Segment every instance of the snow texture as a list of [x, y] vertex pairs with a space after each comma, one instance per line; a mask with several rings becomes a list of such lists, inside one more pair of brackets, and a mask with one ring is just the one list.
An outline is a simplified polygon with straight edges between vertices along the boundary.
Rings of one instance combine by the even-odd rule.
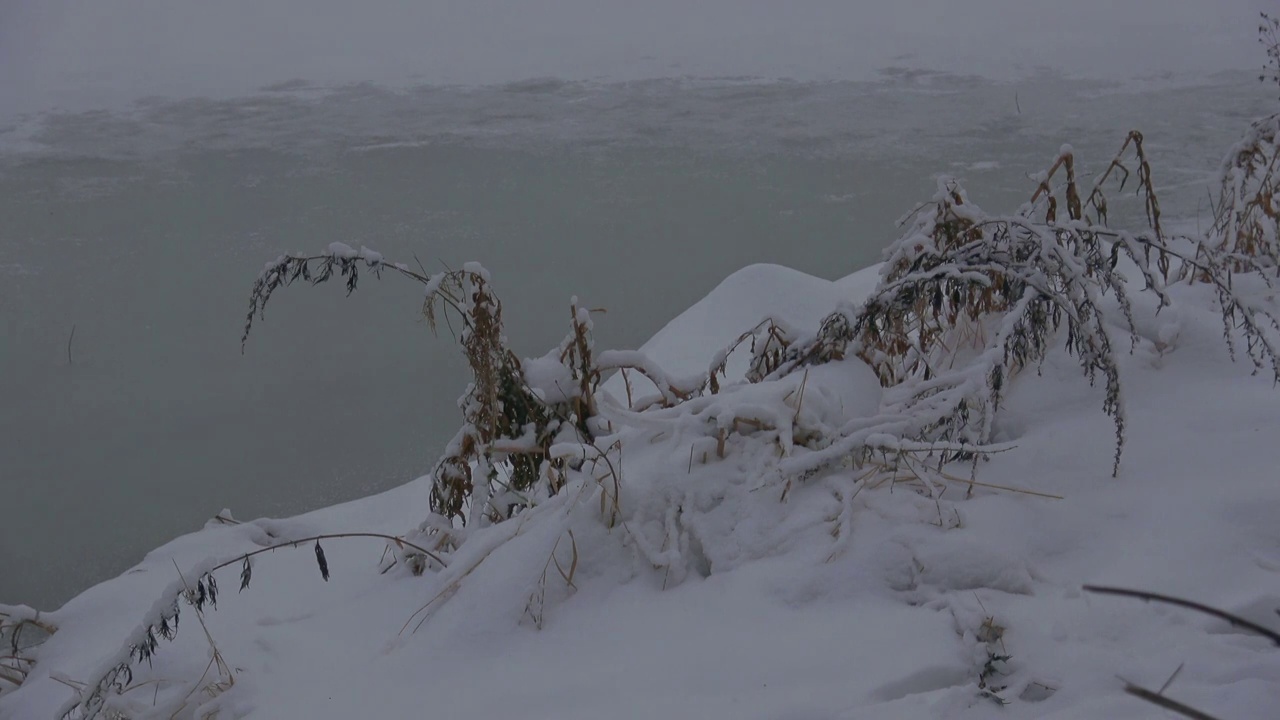
[[[936, 499], [904, 486], [864, 484], [847, 468], [788, 483], [779, 469], [810, 430], [853, 426], [882, 406], [880, 388], [869, 368], [852, 358], [756, 385], [727, 381], [723, 392], [629, 417], [614, 439], [622, 449], [618, 522], [602, 518], [601, 486], [582, 479], [507, 523], [464, 530], [447, 566], [416, 577], [400, 565], [380, 574], [381, 542], [366, 539], [325, 542], [332, 580], [324, 583], [306, 546], [258, 556], [252, 586], [236, 595], [229, 567], [221, 601], [202, 618], [235, 677], [231, 687], [202, 693], [211, 651], [189, 608], [175, 642], [160, 642], [153, 667], [135, 667], [136, 690], [111, 698], [109, 706], [134, 718], [343, 719], [352, 717], [697, 718], [1159, 718], [1164, 712], [1124, 693], [1119, 677], [1155, 689], [1182, 667], [1166, 694], [1221, 718], [1271, 718], [1280, 703], [1280, 652], [1265, 640], [1188, 611], [1081, 593], [1085, 583], [1121, 585], [1184, 596], [1280, 627], [1280, 494], [1276, 489], [1276, 389], [1227, 359], [1212, 293], [1201, 285], [1170, 287], [1178, 312], [1156, 318], [1154, 302], [1134, 302], [1141, 342], [1123, 361], [1130, 432], [1124, 471], [1110, 478], [1112, 429], [1098, 409], [1100, 389], [1081, 384], [1074, 359], [1054, 350], [1038, 376], [1018, 379], [999, 418], [999, 435], [1017, 446], [980, 465], [975, 487], [958, 478]], [[25, 685], [0, 696], [0, 718], [52, 718], [76, 699], [76, 684], [95, 682], [174, 587], [213, 563], [288, 539], [335, 532], [403, 533], [427, 515], [428, 477], [390, 492], [290, 519], [210, 525], [159, 548], [126, 574], [95, 587], [42, 618], [60, 629], [33, 652], [36, 662]], [[808, 331], [838, 302], [856, 302], [876, 284], [878, 267], [833, 283], [776, 266], [752, 266], [735, 274], [624, 360], [653, 362], [674, 377], [706, 373], [707, 360], [766, 315]], [[563, 366], [550, 355], [526, 362], [527, 379], [542, 393], [562, 392]], [[599, 450], [565, 442], [550, 453], [589, 462]]]
[[360, 257], [360, 253], [350, 246], [341, 242], [332, 242], [328, 247], [327, 254], [338, 259], [349, 260]]

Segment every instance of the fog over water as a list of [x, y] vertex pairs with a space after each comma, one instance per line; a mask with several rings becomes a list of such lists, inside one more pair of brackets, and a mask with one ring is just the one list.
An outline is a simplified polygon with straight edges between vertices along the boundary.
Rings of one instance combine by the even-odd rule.
[[[1261, 63], [1245, 1], [1233, 43], [1218, 19], [1180, 54], [1161, 45], [1174, 74], [1109, 74], [1090, 67], [1043, 69], [1025, 32], [1010, 37], [1021, 72], [1000, 75], [999, 53], [950, 64], [931, 57], [934, 23], [897, 62], [883, 41], [864, 58], [822, 32], [807, 50], [803, 34], [817, 21], [785, 22], [769, 59], [741, 52], [741, 39], [770, 24], [755, 16], [695, 16], [655, 49], [643, 46], [643, 26], [617, 50], [600, 33], [652, 21], [627, 10], [585, 21], [599, 32], [564, 34], [575, 5], [542, 25], [511, 8], [491, 37], [509, 39], [500, 56], [474, 60], [461, 37], [423, 51], [397, 30], [380, 52], [321, 53], [321, 41], [346, 14], [297, 14], [299, 38], [272, 46], [266, 8], [235, 2], [206, 17], [181, 2], [186, 16], [153, 3], [112, 0], [118, 15], [63, 0], [40, 7], [17, 2], [0, 13], [0, 79], [16, 90], [0, 102], [0, 600], [52, 608], [89, 584], [126, 570], [150, 548], [229, 507], [238, 518], [290, 514], [383, 490], [428, 472], [459, 421], [455, 401], [466, 383], [465, 365], [449, 337], [433, 338], [418, 316], [419, 287], [366, 277], [350, 299], [336, 285], [282, 290], [241, 355], [239, 344], [249, 288], [264, 262], [287, 250], [317, 251], [338, 240], [433, 269], [477, 259], [489, 267], [505, 304], [511, 342], [522, 356], [540, 355], [563, 337], [571, 295], [607, 311], [595, 320], [599, 347], [634, 347], [745, 263], [774, 262], [833, 279], [875, 262], [902, 215], [931, 194], [937, 173], [958, 174], [984, 208], [1011, 210], [1033, 190], [1025, 175], [1048, 166], [1064, 141], [1072, 143], [1087, 172], [1100, 172], [1131, 128], [1145, 132], [1163, 205], [1192, 230], [1223, 152], [1253, 117], [1272, 108], [1275, 98], [1248, 69]], [[350, 17], [351, 48], [375, 48], [389, 9]], [[1173, 38], [1199, 17], [1191, 3], [1175, 3], [1157, 28]], [[216, 40], [246, 26], [251, 39], [241, 59]], [[923, 15], [877, 15], [870, 29], [920, 25]], [[522, 19], [538, 41], [524, 57], [514, 45]], [[152, 32], [157, 47], [136, 49], [124, 37]], [[473, 27], [483, 10], [467, 9], [456, 27]], [[449, 73], [430, 65], [434, 52], [451, 59]], [[1053, 58], [1071, 48], [1055, 40], [1043, 47]], [[422, 21], [443, 38], [451, 25]]]
[[0, 8], [0, 117], [6, 109], [118, 107], [139, 97], [240, 96], [264, 85], [301, 78], [324, 86], [368, 81], [382, 84], [483, 85], [537, 77], [622, 80], [674, 77], [744, 76], [806, 80], [870, 80], [885, 66], [925, 68], [1006, 80], [1050, 68], [1072, 77], [1124, 80], [1209, 73], [1261, 65], [1251, 32], [1259, 11], [1274, 7], [1272, 0], [906, 0], [895, 2], [840, 0], [471, 0], [467, 2], [372, 0], [7, 0]]

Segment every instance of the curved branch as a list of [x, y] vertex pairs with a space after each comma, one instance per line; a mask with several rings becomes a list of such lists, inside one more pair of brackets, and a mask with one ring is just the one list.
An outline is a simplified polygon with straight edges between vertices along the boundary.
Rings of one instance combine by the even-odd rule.
[[1124, 691], [1129, 694], [1193, 720], [1218, 720], [1214, 717], [1192, 707], [1171, 699], [1161, 694], [1142, 687], [1126, 683]]
[[1236, 615], [1196, 602], [1175, 597], [1142, 591], [1101, 586], [1085, 585], [1082, 589], [1087, 592], [1135, 598], [1147, 601], [1159, 602], [1191, 609], [1223, 620], [1234, 626], [1243, 628], [1264, 636], [1280, 647], [1280, 634]]
[[264, 553], [287, 547], [296, 547], [303, 543], [328, 539], [360, 537], [369, 537], [382, 539], [406, 546], [424, 554], [447, 568], [447, 563], [436, 554], [424, 548], [397, 537], [378, 533], [358, 532], [356, 533], [336, 533], [319, 535], [281, 543], [244, 554], [240, 555], [233, 559], [219, 564], [208, 570], [206, 574], [211, 574], [216, 571], [234, 564], [240, 563], [249, 558]]

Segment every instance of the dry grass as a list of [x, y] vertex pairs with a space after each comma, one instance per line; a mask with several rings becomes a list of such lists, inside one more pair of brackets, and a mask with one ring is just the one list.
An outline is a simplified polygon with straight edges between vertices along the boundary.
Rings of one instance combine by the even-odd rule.
[[31, 652], [57, 631], [57, 626], [42, 619], [40, 612], [24, 606], [10, 606], [0, 605], [0, 648], [0, 679], [0, 695], [20, 687], [25, 681], [35, 664]]
[[[201, 675], [182, 699], [179, 706], [170, 716], [170, 720], [174, 719], [192, 703], [192, 699], [197, 693], [203, 697], [204, 701], [211, 700], [235, 685], [235, 676], [231, 668], [225, 660], [204, 619], [202, 610], [197, 608], [195, 614], [210, 649], [210, 659]], [[192, 592], [175, 561], [174, 566], [188, 593]], [[212, 712], [204, 715], [200, 720], [208, 720], [214, 716]], [[211, 670], [215, 672], [215, 677], [205, 682]], [[202, 702], [199, 698], [195, 702]]]
[[552, 445], [563, 438], [564, 428], [572, 428], [581, 440], [593, 438], [592, 420], [596, 415], [595, 396], [602, 372], [594, 357], [589, 313], [572, 304], [570, 333], [560, 347], [559, 361], [570, 371], [576, 386], [565, 402], [549, 402], [528, 386], [520, 359], [506, 344], [501, 301], [492, 290], [487, 271], [475, 265], [431, 275], [363, 253], [281, 256], [261, 273], [253, 287], [243, 340], [247, 342], [254, 318], [261, 318], [274, 291], [299, 281], [317, 285], [336, 277], [344, 278], [348, 294], [356, 289], [361, 272], [381, 273], [392, 272], [426, 287], [422, 312], [433, 332], [443, 317], [451, 329], [458, 323], [457, 339], [471, 371], [473, 381], [459, 401], [464, 423], [436, 467], [430, 501], [432, 512], [467, 523], [500, 522], [535, 503], [540, 496], [553, 496], [563, 487], [564, 467], [548, 454]]
[[[979, 449], [990, 444], [993, 424], [1010, 383], [1027, 367], [1039, 367], [1061, 333], [1089, 383], [1101, 380], [1105, 389], [1103, 408], [1116, 425], [1113, 472], [1119, 472], [1126, 431], [1118, 358], [1103, 300], [1108, 295], [1118, 307], [1118, 324], [1128, 329], [1130, 350], [1138, 346], [1129, 279], [1116, 268], [1123, 257], [1136, 269], [1144, 291], [1154, 294], [1161, 309], [1173, 303], [1165, 287], [1183, 277], [1212, 284], [1218, 294], [1227, 346], [1234, 357], [1240, 337], [1256, 370], [1268, 369], [1280, 381], [1279, 323], [1272, 311], [1238, 292], [1233, 275], [1255, 271], [1266, 279], [1267, 249], [1257, 238], [1274, 236], [1275, 213], [1268, 190], [1247, 205], [1255, 221], [1247, 234], [1254, 242], [1227, 253], [1206, 240], [1167, 237], [1143, 134], [1129, 132], [1115, 157], [1089, 186], [1081, 181], [1074, 152], [1065, 145], [1047, 170], [1037, 175], [1029, 201], [1011, 216], [990, 215], [974, 204], [956, 180], [941, 180], [936, 196], [908, 216], [903, 236], [888, 249], [881, 283], [859, 310], [841, 309], [828, 316], [816, 334], [803, 339], [765, 323], [749, 333], [756, 351], [751, 381], [776, 378], [809, 366], [857, 355], [876, 372], [891, 399], [886, 410], [913, 418], [903, 437], [920, 441], [950, 442]], [[1109, 228], [1109, 186], [1132, 186], [1145, 218], [1146, 227], [1136, 232]], [[975, 453], [964, 449], [950, 459], [973, 459]], [[1272, 225], [1261, 230], [1259, 216]], [[1276, 162], [1273, 146], [1267, 161]]]
[[567, 570], [556, 555], [564, 535], [557, 540], [552, 549], [525, 607], [525, 614], [534, 624], [537, 629], [542, 629], [545, 618], [548, 576], [553, 566], [567, 588], [577, 590], [574, 580], [580, 559], [577, 543], [573, 532], [570, 528], [565, 534], [570, 540], [570, 557], [566, 562]]
[[[1280, 271], [1280, 198], [1276, 197], [1280, 186], [1276, 173], [1280, 157], [1280, 112], [1255, 120], [1238, 143], [1232, 147], [1224, 159], [1220, 173], [1220, 190], [1210, 235], [1210, 250], [1224, 260], [1238, 273], [1267, 268], [1274, 274]], [[1267, 61], [1259, 77], [1260, 81], [1280, 85], [1280, 20], [1262, 12], [1258, 29], [1260, 42], [1265, 48]]]

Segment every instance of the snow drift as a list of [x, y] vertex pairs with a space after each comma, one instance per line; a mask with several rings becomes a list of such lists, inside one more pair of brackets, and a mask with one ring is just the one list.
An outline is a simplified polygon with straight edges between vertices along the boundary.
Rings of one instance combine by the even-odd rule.
[[[1178, 349], [1163, 355], [1148, 341], [1125, 361], [1133, 420], [1126, 473], [1109, 478], [1109, 433], [1059, 353], [1050, 358], [1039, 381], [1013, 391], [1008, 412], [1019, 448], [993, 457], [982, 470], [983, 481], [1064, 497], [1060, 499], [960, 485], [935, 498], [889, 484], [860, 490], [841, 474], [783, 491], [760, 476], [761, 459], [741, 447], [716, 460], [714, 447], [656, 433], [626, 442], [622, 463], [624, 523], [609, 529], [572, 489], [509, 522], [474, 532], [439, 575], [378, 574], [379, 542], [329, 543], [330, 583], [318, 577], [306, 550], [265, 555], [245, 593], [229, 594], [202, 617], [235, 682], [211, 698], [198, 690], [209, 685], [210, 643], [191, 621], [110, 707], [129, 717], [344, 718], [360, 713], [399, 718], [423, 712], [490, 717], [988, 717], [997, 710], [979, 682], [1010, 703], [1002, 712], [1013, 717], [1155, 716], [1158, 712], [1123, 694], [1117, 675], [1158, 687], [1179, 665], [1185, 665], [1170, 693], [1229, 718], [1265, 717], [1280, 699], [1280, 656], [1265, 641], [1183, 612], [1082, 596], [1082, 582], [1115, 582], [1182, 594], [1259, 617], [1280, 604], [1274, 436], [1276, 399], [1269, 383], [1226, 361], [1212, 300], [1196, 288], [1181, 306]], [[27, 683], [0, 698], [0, 718], [53, 718], [109, 661], [155, 597], [206, 559], [322, 532], [402, 531], [420, 519], [431, 484], [426, 477], [389, 493], [289, 520], [211, 525], [152, 552], [138, 567], [42, 617], [60, 628], [42, 646]], [[834, 284], [782, 268], [757, 266], [734, 275], [642, 349], [670, 367], [686, 373], [725, 344], [714, 312], [753, 314], [768, 292], [773, 312], [810, 329], [834, 296], [853, 301], [868, 290], [867, 272]], [[880, 388], [867, 368], [833, 366], [810, 378], [802, 411], [822, 418], [868, 410]], [[795, 381], [741, 402], [766, 404], [795, 390]], [[678, 551], [686, 562], [654, 570], [664, 554]], [[989, 645], [1008, 660], [991, 662]]]

